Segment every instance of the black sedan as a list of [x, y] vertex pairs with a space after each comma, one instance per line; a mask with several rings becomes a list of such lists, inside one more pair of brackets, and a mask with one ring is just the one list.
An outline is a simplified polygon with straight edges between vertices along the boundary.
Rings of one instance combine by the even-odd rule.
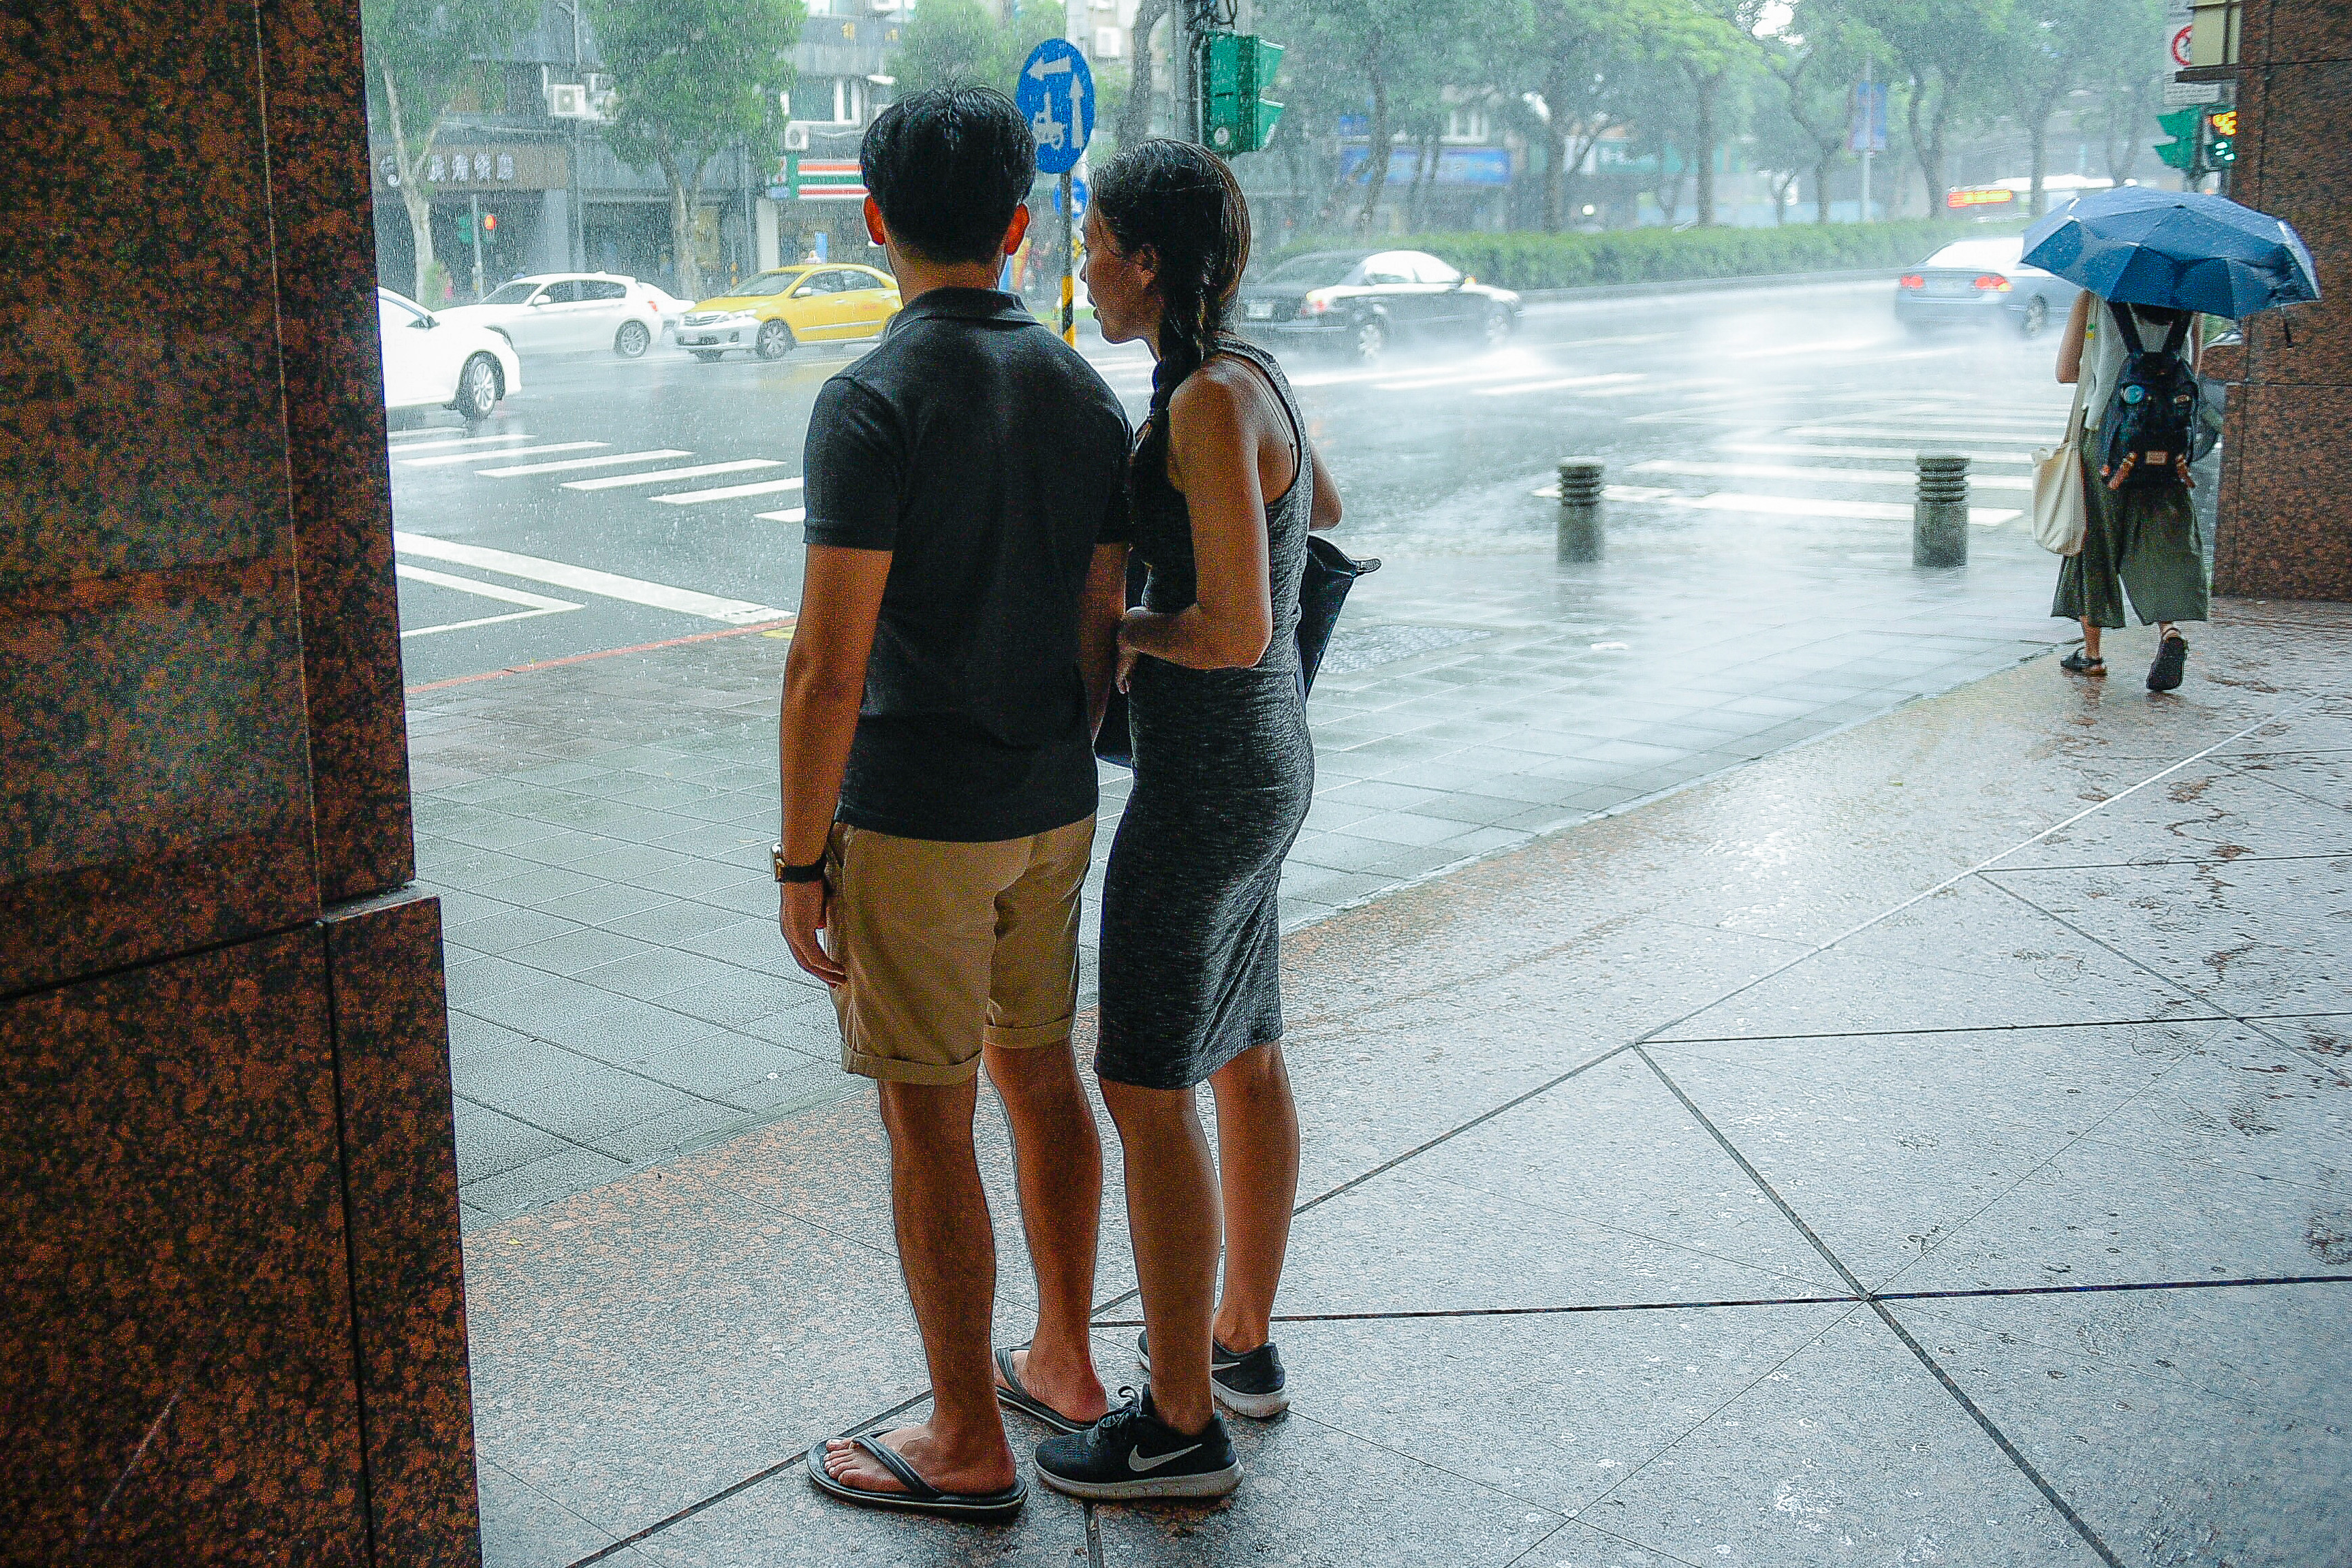
[[1376, 360], [1393, 342], [1501, 343], [1517, 329], [1520, 297], [1509, 290], [1479, 284], [1433, 256], [1414, 250], [1318, 252], [1290, 258], [1243, 284], [1234, 323], [1245, 336], [1276, 346], [1321, 344], [1366, 361]]

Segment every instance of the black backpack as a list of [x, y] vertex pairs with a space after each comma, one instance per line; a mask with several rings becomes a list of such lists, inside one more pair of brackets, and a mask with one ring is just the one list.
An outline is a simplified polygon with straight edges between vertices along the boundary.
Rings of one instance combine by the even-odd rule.
[[2199, 436], [2200, 389], [2191, 368], [2180, 353], [2195, 316], [2183, 310], [2156, 349], [2144, 345], [2130, 309], [2110, 300], [2109, 307], [2127, 353], [2103, 419], [2102, 473], [2109, 478], [2122, 472], [2125, 486], [2137, 487], [2180, 483], [2176, 458], [2200, 456], [2193, 448]]

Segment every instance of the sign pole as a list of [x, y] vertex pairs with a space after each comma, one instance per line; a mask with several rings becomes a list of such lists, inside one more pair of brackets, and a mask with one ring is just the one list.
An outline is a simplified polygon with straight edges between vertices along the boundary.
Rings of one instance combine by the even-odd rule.
[[478, 301], [484, 296], [484, 277], [481, 249], [481, 219], [478, 193], [469, 194], [470, 232], [472, 250], [474, 295]]
[[1875, 140], [1875, 100], [1873, 92], [1872, 60], [1866, 57], [1864, 65], [1863, 117], [1864, 124], [1859, 222], [1871, 222], [1870, 197], [1872, 152]]
[[1059, 201], [1061, 215], [1063, 268], [1060, 300], [1060, 332], [1066, 343], [1076, 346], [1075, 309], [1075, 211], [1072, 173], [1066, 170], [1059, 175]]

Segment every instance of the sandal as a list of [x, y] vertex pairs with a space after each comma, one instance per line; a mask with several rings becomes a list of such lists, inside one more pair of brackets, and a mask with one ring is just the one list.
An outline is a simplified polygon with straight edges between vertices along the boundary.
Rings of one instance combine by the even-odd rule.
[[1013, 1349], [997, 1349], [994, 1361], [1003, 1382], [994, 1389], [999, 1405], [1031, 1417], [1058, 1434], [1071, 1434], [1087, 1430], [1093, 1423], [1076, 1420], [1063, 1415], [1028, 1393], [1016, 1373]]
[[2165, 637], [2147, 678], [2147, 687], [2152, 693], [2174, 690], [2182, 684], [2186, 657], [2189, 650], [2186, 639], [2177, 633]]
[[2073, 674], [2093, 677], [2103, 677], [2107, 673], [2103, 658], [2087, 658], [2080, 650], [2068, 654], [2061, 662], [2061, 668]]
[[831, 1477], [824, 1465], [828, 1440], [819, 1439], [806, 1454], [806, 1467], [811, 1481], [822, 1491], [856, 1506], [951, 1518], [976, 1522], [992, 1522], [1010, 1520], [1026, 1501], [1026, 1479], [1017, 1475], [1012, 1487], [984, 1495], [945, 1492], [923, 1480], [898, 1453], [883, 1443], [878, 1435], [860, 1435], [852, 1440], [856, 1447], [876, 1459], [907, 1489], [902, 1492], [880, 1492], [845, 1485]]

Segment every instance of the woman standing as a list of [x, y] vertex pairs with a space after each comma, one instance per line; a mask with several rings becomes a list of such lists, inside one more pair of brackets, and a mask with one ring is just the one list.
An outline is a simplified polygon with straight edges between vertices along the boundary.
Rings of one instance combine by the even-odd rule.
[[[1281, 866], [1309, 807], [1314, 768], [1295, 637], [1308, 531], [1337, 522], [1340, 503], [1316, 459], [1283, 374], [1271, 356], [1223, 331], [1250, 248], [1246, 205], [1229, 168], [1202, 147], [1156, 139], [1116, 158], [1098, 173], [1087, 221], [1087, 285], [1108, 342], [1147, 341], [1158, 362], [1151, 410], [1132, 464], [1134, 546], [1150, 568], [1143, 599], [1119, 627], [1119, 683], [1129, 696], [1136, 776], [1109, 860], [1103, 906], [1098, 1080], [1125, 1151], [1130, 1224], [1143, 1306], [1149, 1388], [1084, 1432], [1041, 1444], [1037, 1464], [1047, 1485], [1089, 1499], [1224, 1495], [1241, 1471], [1214, 1404], [1265, 1417], [1286, 1408], [1284, 1374], [1268, 1331], [1297, 1184], [1298, 1128], [1281, 1050], [1278, 889]], [[1215, 1094], [1220, 1138], [1213, 1160], [1197, 1110], [1196, 1088], [1205, 1080]], [[1221, 1235], [1225, 1249], [1223, 1300], [1215, 1297]]]
[[[2189, 646], [2175, 623], [2208, 619], [2210, 589], [2200, 527], [2190, 500], [2188, 453], [2178, 454], [2174, 473], [2160, 483], [2125, 483], [2125, 476], [2107, 474], [2101, 462], [2108, 404], [2127, 359], [2128, 345], [2106, 302], [2086, 290], [2077, 296], [2057, 358], [2057, 381], [2082, 385], [2086, 430], [2082, 450], [2086, 500], [2084, 539], [2079, 554], [2062, 558], [2052, 615], [2079, 620], [2084, 647], [2061, 662], [2066, 671], [2094, 678], [2106, 674], [2102, 654], [2102, 630], [2124, 626], [2126, 592], [2142, 624], [2159, 626], [2159, 648], [2146, 679], [2150, 691], [2167, 691], [2180, 686]], [[2182, 312], [2168, 309], [2129, 306], [2140, 343], [2153, 349], [2179, 320]], [[2189, 363], [2193, 372], [2200, 346], [2192, 329], [2189, 342]]]

